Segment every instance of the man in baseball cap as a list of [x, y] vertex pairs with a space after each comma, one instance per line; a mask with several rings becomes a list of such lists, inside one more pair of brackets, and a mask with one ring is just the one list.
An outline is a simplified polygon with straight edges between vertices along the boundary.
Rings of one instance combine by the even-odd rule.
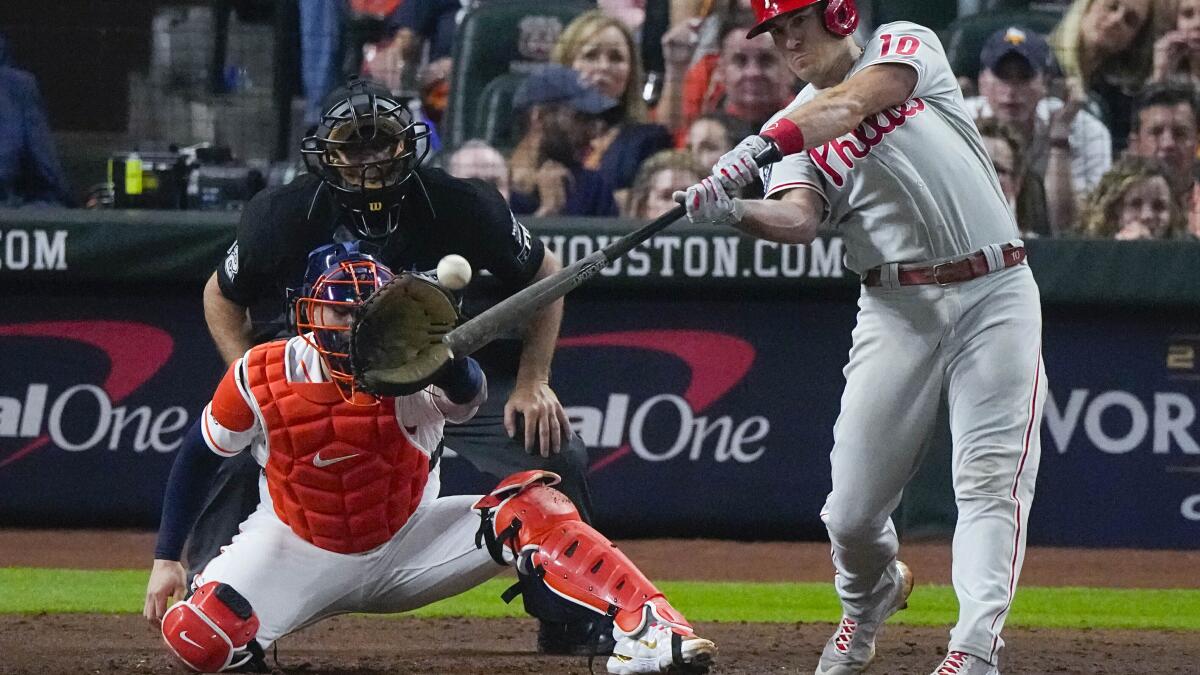
[[560, 104], [584, 114], [597, 115], [604, 113], [616, 107], [618, 102], [583, 83], [576, 71], [561, 65], [551, 64], [537, 69], [524, 80], [514, 94], [513, 107], [517, 110], [526, 110], [535, 105]]
[[1085, 95], [1077, 84], [1068, 83], [1067, 102], [1047, 95], [1047, 81], [1055, 69], [1052, 52], [1045, 38], [1034, 30], [1018, 26], [1011, 26], [994, 32], [984, 44], [981, 53], [982, 70], [979, 76], [980, 96], [966, 99], [967, 109], [977, 118], [994, 118], [1012, 126], [1022, 141], [1022, 156], [1018, 158], [1020, 164], [1043, 180], [1051, 221], [1050, 232], [1067, 228], [1073, 220], [1076, 199], [1090, 191], [1111, 165], [1112, 135], [1098, 118], [1083, 109]]
[[576, 71], [560, 65], [546, 65], [533, 72], [523, 81], [514, 94], [513, 107], [518, 114], [518, 124], [521, 137], [512, 156], [513, 181], [510, 204], [515, 214], [590, 216], [618, 216], [612, 185], [601, 173], [583, 168], [583, 160], [589, 151], [601, 116], [617, 107], [618, 102], [583, 83]]

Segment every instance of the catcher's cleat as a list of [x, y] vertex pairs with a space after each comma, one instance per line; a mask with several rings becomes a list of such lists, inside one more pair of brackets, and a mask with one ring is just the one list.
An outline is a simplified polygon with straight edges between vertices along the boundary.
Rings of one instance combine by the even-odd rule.
[[999, 671], [996, 666], [979, 657], [961, 651], [950, 651], [931, 675], [999, 675]]
[[907, 606], [907, 600], [912, 591], [914, 580], [912, 572], [904, 563], [897, 560], [885, 572], [891, 577], [890, 597], [872, 617], [856, 617], [844, 616], [834, 634], [827, 642], [814, 675], [856, 675], [865, 671], [875, 657], [875, 641], [884, 622], [891, 616]]
[[612, 631], [613, 624], [610, 617], [604, 616], [581, 621], [565, 622], [540, 621], [537, 639], [537, 652], [549, 655], [587, 656], [607, 656], [612, 654], [615, 643]]
[[642, 629], [634, 634], [625, 634], [618, 625], [613, 632], [616, 644], [607, 663], [608, 672], [617, 675], [626, 675], [668, 673], [686, 675], [707, 673], [718, 649], [712, 641], [697, 636], [690, 628], [673, 624], [661, 619], [655, 611], [653, 605], [647, 604], [644, 609], [645, 615]]

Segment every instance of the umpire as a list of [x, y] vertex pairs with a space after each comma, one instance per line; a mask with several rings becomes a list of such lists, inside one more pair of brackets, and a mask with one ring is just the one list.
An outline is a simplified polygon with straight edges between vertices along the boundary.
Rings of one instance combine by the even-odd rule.
[[[432, 270], [446, 254], [462, 254], [476, 270], [487, 269], [510, 294], [561, 269], [560, 261], [514, 217], [497, 189], [480, 180], [453, 178], [440, 169], [421, 167], [430, 133], [386, 88], [372, 82], [354, 78], [328, 96], [316, 133], [303, 139], [301, 149], [309, 171], [289, 184], [263, 191], [247, 204], [237, 229], [237, 239], [203, 291], [206, 322], [224, 362], [232, 363], [253, 345], [288, 333], [289, 297], [301, 287], [308, 252], [332, 241], [362, 240], [375, 249], [380, 260], [394, 270]], [[562, 315], [561, 299], [536, 313], [524, 328], [522, 339], [505, 359], [479, 354], [489, 377], [489, 399], [468, 424], [446, 427], [444, 444], [482, 471], [500, 477], [526, 469], [548, 469], [563, 476], [561, 487], [590, 522], [591, 503], [585, 476], [588, 449], [570, 430], [566, 413], [549, 383], [550, 367]], [[259, 468], [246, 452], [225, 463], [191, 536], [187, 551], [190, 578], [214, 557], [258, 504]], [[596, 632], [603, 637], [597, 650], [611, 649], [610, 630], [587, 624], [541, 624], [538, 637], [538, 650], [548, 653], [590, 653]]]

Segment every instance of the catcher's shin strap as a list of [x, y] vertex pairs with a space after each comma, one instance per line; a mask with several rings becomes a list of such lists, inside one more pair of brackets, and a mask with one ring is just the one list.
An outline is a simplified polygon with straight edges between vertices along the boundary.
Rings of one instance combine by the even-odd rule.
[[[989, 274], [993, 269], [989, 263], [987, 250], [981, 250], [962, 258], [931, 265], [898, 265], [896, 272], [896, 282], [901, 286], [932, 284], [945, 285], [967, 281]], [[1027, 257], [1025, 247], [1007, 244], [999, 247], [999, 261], [998, 269], [1004, 269], [1023, 263]], [[883, 285], [883, 270], [879, 266], [867, 271], [863, 278], [862, 284], [869, 287], [877, 287]]]
[[[538, 470], [515, 474], [507, 478], [490, 494], [480, 499], [473, 507], [481, 511], [481, 527], [476, 539], [477, 547], [487, 546], [496, 562], [514, 560], [520, 577], [538, 575], [544, 584], [559, 600], [595, 613], [613, 615], [617, 626], [629, 634], [638, 633], [644, 622], [643, 607], [654, 604], [657, 615], [674, 625], [691, 629], [685, 618], [667, 602], [660, 590], [608, 539], [580, 519], [578, 512], [568, 498], [549, 485], [558, 481], [558, 475]], [[517, 591], [510, 588], [509, 597], [515, 597]]]

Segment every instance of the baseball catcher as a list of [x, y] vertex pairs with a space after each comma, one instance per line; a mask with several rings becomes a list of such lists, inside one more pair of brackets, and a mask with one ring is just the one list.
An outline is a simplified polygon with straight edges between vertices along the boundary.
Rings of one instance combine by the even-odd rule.
[[[415, 331], [456, 321], [453, 300], [427, 279], [396, 274], [352, 245], [336, 244], [314, 252], [295, 311], [298, 336], [254, 346], [231, 366], [204, 412], [187, 435], [169, 477], [144, 616], [160, 627], [167, 647], [193, 671], [265, 671], [264, 650], [282, 636], [327, 617], [348, 612], [389, 613], [407, 611], [465, 591], [494, 576], [505, 565], [515, 565], [519, 581], [511, 595], [523, 593], [526, 610], [543, 621], [567, 622], [586, 617], [612, 617], [615, 648], [607, 664], [609, 673], [705, 672], [716, 652], [623, 553], [582, 519], [570, 499], [554, 488], [558, 475], [540, 469], [507, 476], [488, 496], [439, 497], [439, 447], [445, 424], [467, 421], [486, 397], [486, 377], [472, 358], [450, 359], [438, 366], [429, 386], [396, 396], [373, 393], [370, 372], [355, 372], [352, 353], [375, 354], [363, 341], [385, 340], [392, 330]], [[219, 462], [247, 450], [262, 468], [260, 506], [241, 524], [239, 535], [193, 579], [191, 596], [168, 607], [170, 597], [184, 595], [185, 573], [178, 555]], [[393, 306], [429, 314], [416, 319], [365, 312], [375, 294], [409, 298]], [[408, 365], [426, 363], [418, 352]]]

